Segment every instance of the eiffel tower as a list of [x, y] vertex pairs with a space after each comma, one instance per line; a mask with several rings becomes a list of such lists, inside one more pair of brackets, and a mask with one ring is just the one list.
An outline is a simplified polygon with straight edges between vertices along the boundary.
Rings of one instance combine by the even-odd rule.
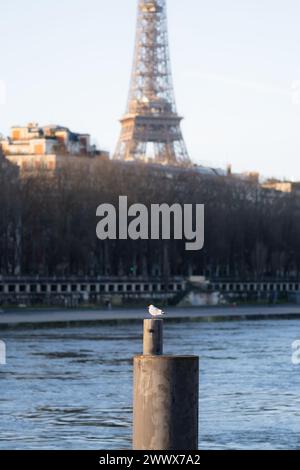
[[181, 117], [177, 114], [172, 81], [169, 53], [166, 6], [166, 0], [139, 0], [135, 50], [130, 90], [126, 114], [120, 121], [122, 126], [121, 133], [117, 146], [114, 159], [126, 161], [139, 161], [150, 162], [167, 165], [187, 166], [191, 164], [180, 127]]

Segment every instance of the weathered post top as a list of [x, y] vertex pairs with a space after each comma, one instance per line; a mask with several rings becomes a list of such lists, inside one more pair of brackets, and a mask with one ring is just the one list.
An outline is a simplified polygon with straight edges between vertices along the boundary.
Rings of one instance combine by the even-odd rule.
[[144, 355], [163, 355], [163, 319], [145, 319], [144, 322], [143, 350]]

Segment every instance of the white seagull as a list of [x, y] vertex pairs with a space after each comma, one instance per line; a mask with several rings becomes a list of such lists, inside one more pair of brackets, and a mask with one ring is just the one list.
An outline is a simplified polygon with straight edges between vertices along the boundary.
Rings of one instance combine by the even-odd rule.
[[151, 305], [147, 308], [149, 308], [149, 312], [151, 316], [155, 317], [159, 316], [163, 316], [165, 313], [165, 312], [159, 309], [153, 305]]

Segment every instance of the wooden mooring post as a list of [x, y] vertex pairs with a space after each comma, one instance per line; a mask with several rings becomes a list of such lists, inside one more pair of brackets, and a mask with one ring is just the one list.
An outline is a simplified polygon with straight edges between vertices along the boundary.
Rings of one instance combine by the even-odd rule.
[[163, 319], [148, 319], [144, 321], [143, 347], [143, 355], [163, 355]]
[[133, 450], [198, 450], [198, 432], [199, 420], [198, 416], [199, 390], [199, 356], [179, 356], [163, 355], [163, 320], [159, 319], [144, 320], [144, 354], [134, 357], [134, 390], [133, 413]]

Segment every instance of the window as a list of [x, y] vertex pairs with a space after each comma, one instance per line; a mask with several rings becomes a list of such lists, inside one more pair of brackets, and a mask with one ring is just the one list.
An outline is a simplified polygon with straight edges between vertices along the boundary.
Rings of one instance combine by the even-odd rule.
[[13, 130], [12, 133], [12, 139], [15, 140], [19, 140], [20, 138], [20, 130]]
[[34, 152], [36, 155], [40, 155], [44, 154], [44, 148], [43, 144], [36, 144], [34, 148]]

